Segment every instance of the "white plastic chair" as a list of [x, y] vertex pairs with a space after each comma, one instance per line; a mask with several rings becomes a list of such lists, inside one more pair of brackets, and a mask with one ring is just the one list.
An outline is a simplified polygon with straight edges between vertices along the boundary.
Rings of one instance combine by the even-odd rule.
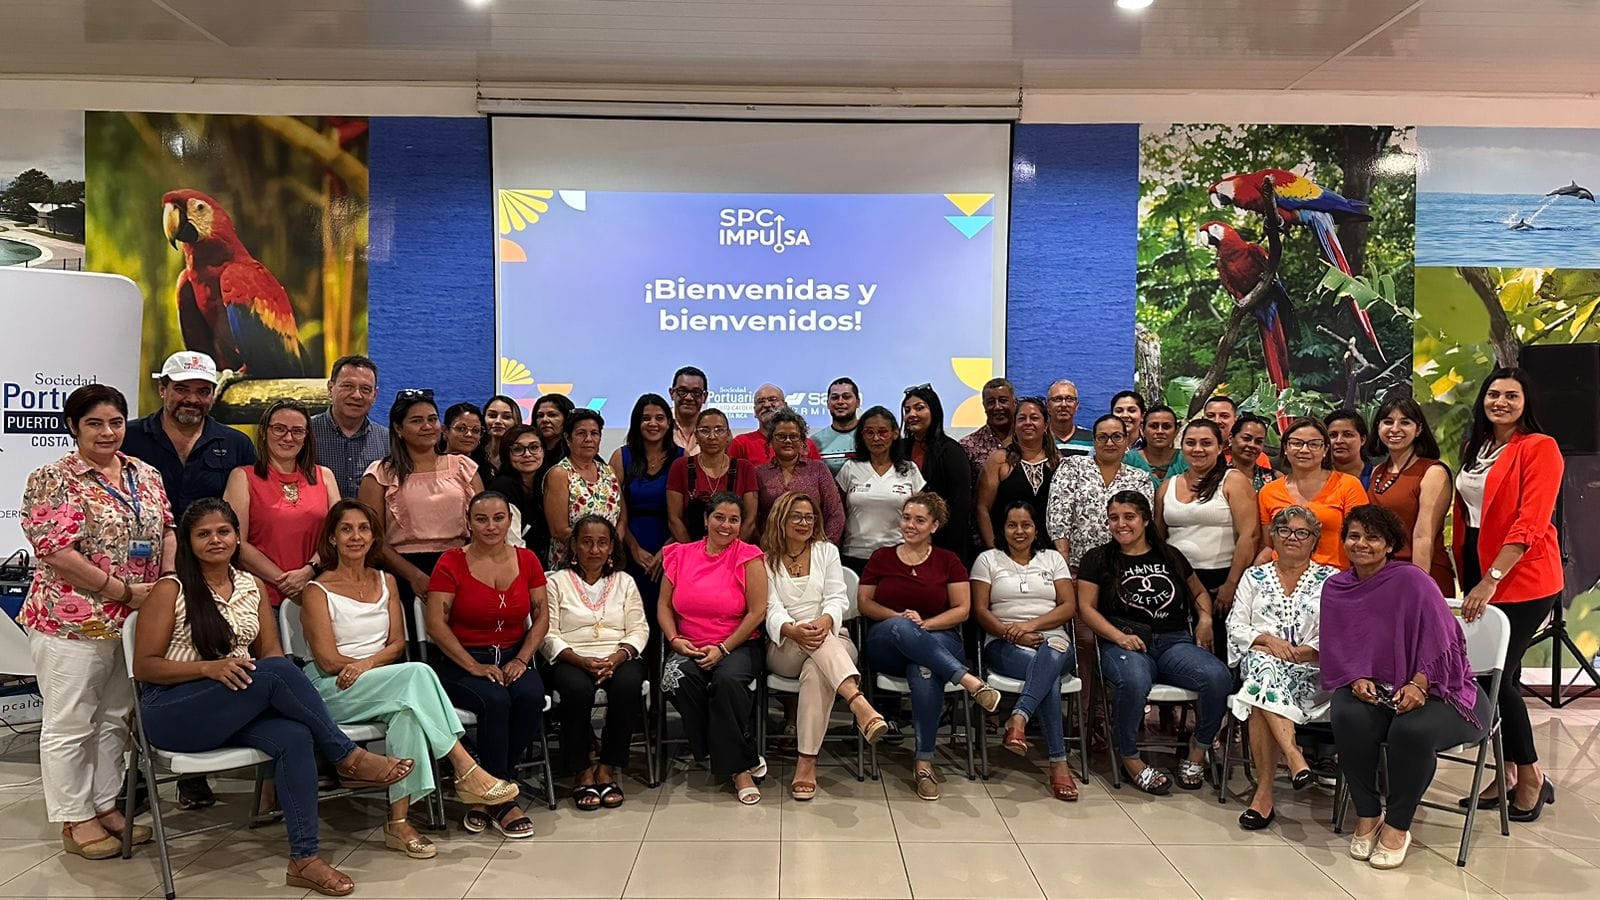
[[[1121, 789], [1122, 784], [1122, 764], [1116, 749], [1111, 704], [1111, 691], [1104, 678], [1104, 666], [1096, 666], [1100, 687], [1100, 702], [1105, 712], [1105, 735], [1108, 757], [1110, 762], [1113, 788]], [[1147, 696], [1146, 704], [1194, 705], [1200, 700], [1198, 692], [1171, 685], [1154, 683]], [[1139, 751], [1154, 749], [1167, 750], [1180, 758], [1188, 749], [1188, 741], [1179, 741], [1147, 738], [1137, 744]], [[1098, 655], [1099, 644], [1098, 639], [1091, 644]]]
[[[1438, 756], [1441, 760], [1473, 766], [1473, 780], [1467, 797], [1475, 799], [1479, 794], [1485, 769], [1492, 767], [1498, 791], [1501, 835], [1509, 836], [1509, 803], [1505, 779], [1505, 767], [1498, 695], [1509, 647], [1509, 621], [1501, 610], [1492, 605], [1486, 606], [1483, 614], [1476, 622], [1467, 623], [1460, 615], [1461, 599], [1447, 599], [1465, 636], [1469, 663], [1475, 676], [1489, 676], [1490, 684], [1486, 690], [1490, 720], [1481, 739], [1439, 751]], [[1469, 803], [1465, 811], [1458, 806], [1423, 800], [1419, 805], [1430, 809], [1465, 816], [1456, 865], [1464, 867], [1469, 853], [1477, 809], [1476, 802]], [[1341, 774], [1336, 799], [1335, 833], [1342, 833], [1349, 799], [1349, 790]], [[1494, 758], [1491, 766], [1485, 759], [1492, 749]], [[1476, 749], [1474, 758], [1461, 756]]]
[[[299, 662], [311, 661], [311, 654], [304, 635], [300, 606], [296, 600], [286, 597], [279, 607], [279, 624], [280, 638], [286, 655]], [[385, 739], [387, 732], [387, 726], [380, 722], [338, 723], [347, 738], [358, 744]]]
[[[1077, 713], [1077, 735], [1082, 766], [1078, 774], [1079, 780], [1085, 783], [1089, 782], [1089, 728], [1086, 704], [1083, 695], [1083, 681], [1078, 675], [1067, 675], [1062, 678], [1060, 696], [1071, 701]], [[1023, 680], [1012, 678], [987, 670], [981, 646], [977, 655], [979, 675], [987, 685], [1007, 695], [1020, 695], [1025, 685]], [[989, 774], [987, 733], [980, 745], [981, 777], [987, 781]], [[1075, 647], [1076, 642], [1071, 625], [1066, 628], [1068, 637]]]
[[[133, 674], [133, 663], [138, 612], [132, 612], [124, 624], [122, 638], [126, 668], [135, 696], [132, 718], [133, 747], [129, 759], [127, 782], [131, 788], [141, 770], [149, 788], [154, 840], [158, 853], [164, 893], [167, 900], [174, 900], [175, 890], [167, 840], [220, 828], [235, 827], [231, 824], [213, 825], [169, 836], [165, 831], [158, 793], [157, 766], [169, 773], [171, 777], [212, 774], [259, 766], [272, 761], [270, 756], [258, 750], [242, 747], [232, 747], [198, 753], [183, 753], [164, 750], [150, 745], [144, 730], [139, 685]], [[125, 817], [130, 824], [134, 820], [136, 790], [126, 792]], [[131, 828], [124, 830], [122, 855], [125, 860], [132, 857]]]

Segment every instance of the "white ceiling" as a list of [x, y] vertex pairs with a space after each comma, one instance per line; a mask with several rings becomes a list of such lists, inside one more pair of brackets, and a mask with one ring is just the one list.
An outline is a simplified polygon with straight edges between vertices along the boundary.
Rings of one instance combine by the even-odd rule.
[[1090, 90], [1299, 90], [1581, 95], [1600, 92], [1600, 3], [1595, 0], [1160, 0], [1138, 15], [1114, 8], [1112, 0], [491, 0], [479, 7], [460, 0], [0, 0], [0, 75], [115, 76], [323, 81], [517, 82]]

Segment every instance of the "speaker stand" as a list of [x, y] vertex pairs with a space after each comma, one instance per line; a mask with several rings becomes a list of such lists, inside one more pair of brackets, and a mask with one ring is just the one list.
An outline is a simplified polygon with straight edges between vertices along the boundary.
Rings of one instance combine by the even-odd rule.
[[[1554, 606], [1550, 621], [1534, 635], [1529, 644], [1530, 649], [1547, 640], [1551, 642], [1551, 670], [1552, 680], [1549, 697], [1545, 697], [1536, 690], [1531, 690], [1532, 695], [1552, 708], [1557, 709], [1600, 690], [1600, 674], [1572, 639], [1566, 626], [1564, 604], [1559, 597]], [[1586, 674], [1592, 684], [1573, 696], [1564, 696], [1562, 675], [1562, 657], [1564, 649], [1572, 654], [1581, 674]]]

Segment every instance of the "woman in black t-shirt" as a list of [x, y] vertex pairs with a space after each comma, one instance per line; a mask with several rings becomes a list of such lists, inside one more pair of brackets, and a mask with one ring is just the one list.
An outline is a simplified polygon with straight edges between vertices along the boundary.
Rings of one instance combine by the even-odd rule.
[[[1170, 791], [1172, 779], [1140, 760], [1137, 735], [1152, 684], [1162, 683], [1199, 693], [1196, 728], [1187, 755], [1178, 762], [1178, 785], [1192, 791], [1202, 787], [1205, 754], [1219, 730], [1233, 678], [1224, 664], [1211, 654], [1211, 599], [1183, 555], [1167, 546], [1151, 526], [1153, 515], [1148, 499], [1138, 491], [1121, 491], [1110, 497], [1107, 516], [1112, 540], [1089, 551], [1080, 562], [1078, 597], [1080, 616], [1099, 638], [1101, 673], [1111, 696], [1113, 741], [1125, 772], [1137, 789], [1162, 796]], [[1197, 613], [1198, 625], [1191, 631], [1191, 618]]]

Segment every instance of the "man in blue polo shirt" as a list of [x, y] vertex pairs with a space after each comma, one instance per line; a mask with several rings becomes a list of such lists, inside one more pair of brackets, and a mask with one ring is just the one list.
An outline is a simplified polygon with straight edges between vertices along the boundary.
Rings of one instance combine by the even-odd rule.
[[[151, 465], [159, 471], [176, 519], [196, 500], [206, 497], [221, 498], [229, 474], [236, 467], [255, 464], [256, 454], [252, 441], [242, 433], [218, 422], [209, 415], [215, 399], [218, 376], [214, 360], [204, 353], [183, 350], [168, 357], [158, 375], [161, 410], [127, 423], [122, 451]], [[179, 780], [179, 808], [194, 809], [213, 805], [216, 801], [204, 776]]]

